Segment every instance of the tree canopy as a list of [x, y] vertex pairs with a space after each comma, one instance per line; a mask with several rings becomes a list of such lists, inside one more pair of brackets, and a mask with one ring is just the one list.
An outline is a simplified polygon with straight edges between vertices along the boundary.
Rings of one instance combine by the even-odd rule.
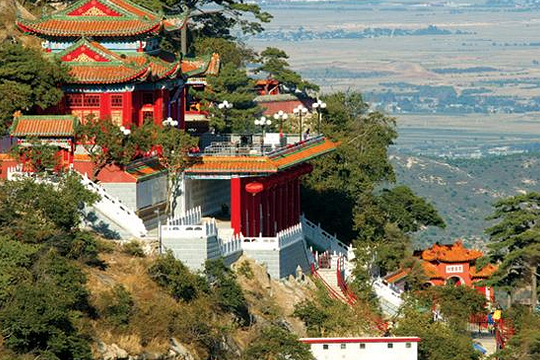
[[0, 132], [4, 134], [12, 122], [14, 113], [20, 111], [30, 114], [38, 108], [45, 109], [56, 104], [61, 100], [63, 93], [59, 85], [66, 82], [69, 78], [66, 66], [51, 58], [45, 58], [39, 50], [25, 47], [17, 43], [5, 42], [0, 44]]
[[256, 74], [262, 72], [267, 73], [268, 77], [276, 80], [280, 82], [280, 84], [284, 86], [293, 92], [297, 90], [302, 91], [311, 90], [316, 91], [320, 90], [319, 86], [302, 79], [302, 77], [296, 72], [291, 69], [287, 60], [289, 57], [284, 50], [273, 47], [268, 47], [260, 53], [258, 61], [261, 65], [254, 70]]
[[517, 286], [530, 285], [532, 289], [531, 296], [531, 305], [534, 310], [538, 300], [537, 287], [538, 267], [540, 263], [540, 193], [529, 193], [515, 196], [498, 201], [494, 206], [496, 211], [488, 218], [497, 222], [485, 232], [491, 237], [488, 246], [490, 250], [488, 257], [491, 261], [499, 262], [499, 269], [488, 282], [510, 290]]

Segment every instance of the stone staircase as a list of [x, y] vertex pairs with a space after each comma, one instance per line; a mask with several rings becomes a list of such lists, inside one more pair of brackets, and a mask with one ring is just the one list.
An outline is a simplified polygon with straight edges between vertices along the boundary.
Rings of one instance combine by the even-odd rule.
[[330, 296], [345, 303], [349, 302], [347, 298], [343, 293], [341, 288], [339, 286], [337, 276], [336, 269], [331, 269], [321, 268], [316, 271], [314, 275], [319, 279], [320, 279], [323, 284], [329, 292]]
[[123, 237], [129, 237], [142, 238], [146, 236], [148, 232], [143, 222], [133, 210], [122, 204], [120, 200], [110, 195], [103, 187], [89, 179], [86, 174], [81, 174], [81, 183], [89, 190], [99, 195], [100, 199], [92, 205], [92, 209], [97, 213], [98, 220], [110, 225], [111, 230], [118, 232]]

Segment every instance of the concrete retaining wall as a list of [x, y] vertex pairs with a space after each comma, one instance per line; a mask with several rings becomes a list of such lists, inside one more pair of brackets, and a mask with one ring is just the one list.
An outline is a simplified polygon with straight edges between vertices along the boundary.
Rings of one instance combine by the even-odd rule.
[[244, 250], [245, 254], [260, 264], [266, 264], [268, 272], [272, 278], [277, 279], [283, 278], [296, 273], [296, 269], [299, 265], [306, 274], [310, 271], [310, 266], [306, 254], [305, 246], [305, 241], [301, 240], [291, 244], [279, 250]]

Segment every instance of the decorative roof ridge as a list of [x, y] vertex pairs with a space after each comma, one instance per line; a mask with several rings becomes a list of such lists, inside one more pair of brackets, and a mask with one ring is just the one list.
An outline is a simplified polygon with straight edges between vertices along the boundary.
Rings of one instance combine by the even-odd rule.
[[72, 114], [60, 115], [37, 115], [21, 114], [16, 117], [16, 120], [20, 119], [31, 120], [36, 120], [51, 119], [59, 119], [57, 120], [66, 119], [74, 119], [77, 117], [76, 116]]

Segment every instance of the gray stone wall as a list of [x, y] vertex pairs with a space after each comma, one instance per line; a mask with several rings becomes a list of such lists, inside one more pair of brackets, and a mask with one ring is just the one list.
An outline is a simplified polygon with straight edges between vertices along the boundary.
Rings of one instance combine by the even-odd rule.
[[245, 254], [253, 259], [260, 264], [265, 264], [268, 272], [273, 279], [278, 279], [287, 277], [296, 273], [296, 269], [299, 265], [305, 273], [309, 273], [310, 268], [306, 253], [305, 245], [305, 241], [299, 241], [279, 250], [244, 250]]
[[137, 194], [136, 183], [107, 183], [103, 182], [99, 184], [112, 196], [119, 198], [121, 202], [135, 212], [137, 209]]
[[221, 212], [221, 206], [226, 203], [230, 210], [230, 180], [206, 180], [184, 179], [184, 209], [192, 209], [200, 205], [204, 216], [209, 215], [216, 214]]
[[136, 202], [137, 210], [159, 204], [167, 201], [167, 179], [166, 174], [161, 174], [161, 175], [150, 178], [137, 183], [137, 189]]
[[189, 268], [194, 271], [198, 271], [204, 269], [204, 263], [207, 258], [207, 251], [208, 247], [207, 245], [208, 239], [204, 238], [170, 238], [166, 236], [162, 236], [162, 245], [165, 250], [171, 250], [176, 258], [184, 263]]
[[304, 240], [294, 243], [281, 250], [279, 255], [280, 259], [279, 261], [280, 265], [280, 279], [296, 273], [296, 269], [299, 265], [305, 274], [309, 274], [310, 270], [309, 262], [307, 258], [306, 251], [306, 244]]

